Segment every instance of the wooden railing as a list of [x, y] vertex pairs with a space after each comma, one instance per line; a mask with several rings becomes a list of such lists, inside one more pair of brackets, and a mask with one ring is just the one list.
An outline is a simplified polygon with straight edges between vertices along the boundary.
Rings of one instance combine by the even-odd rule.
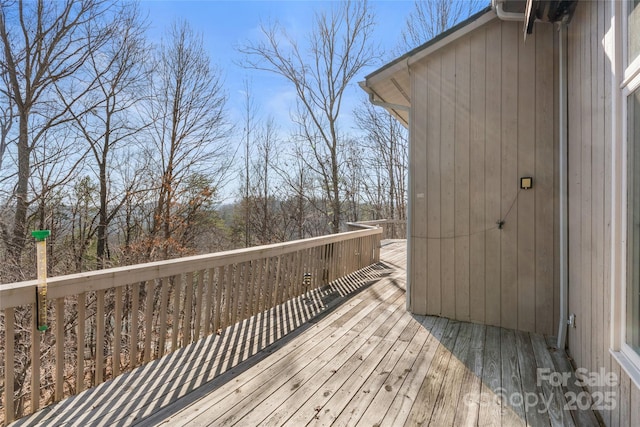
[[348, 223], [347, 226], [349, 230], [354, 230], [378, 227], [383, 229], [382, 239], [407, 239], [407, 220], [394, 220], [382, 219], [380, 220], [361, 221], [353, 223]]
[[3, 390], [4, 425], [14, 420], [129, 370], [163, 356], [226, 327], [379, 261], [379, 252], [382, 229], [376, 228], [271, 245], [51, 278], [48, 282], [48, 331], [40, 332], [35, 324], [36, 280], [0, 286], [0, 311], [5, 325], [0, 352], [4, 360]]

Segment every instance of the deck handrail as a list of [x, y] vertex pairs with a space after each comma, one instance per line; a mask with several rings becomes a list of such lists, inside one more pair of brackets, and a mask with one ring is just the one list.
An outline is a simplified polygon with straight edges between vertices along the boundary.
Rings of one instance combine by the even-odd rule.
[[[43, 334], [36, 329], [36, 280], [0, 285], [0, 311], [5, 319], [4, 352], [3, 399], [5, 424], [38, 410], [43, 402], [46, 406], [118, 375], [122, 372], [144, 364], [227, 327], [379, 261], [382, 229], [374, 228], [288, 242], [68, 275], [48, 278], [49, 331]], [[23, 348], [30, 347], [30, 384], [24, 379], [16, 391], [15, 360], [16, 343]], [[41, 369], [41, 341], [55, 349], [54, 369]], [[30, 318], [28, 327], [15, 321], [18, 313], [20, 319]], [[74, 372], [64, 371], [70, 367], [65, 362], [75, 362]]]
[[380, 227], [383, 229], [382, 239], [407, 239], [407, 221], [403, 219], [381, 219], [377, 220], [372, 220], [353, 222], [347, 223], [348, 230], [356, 230]]

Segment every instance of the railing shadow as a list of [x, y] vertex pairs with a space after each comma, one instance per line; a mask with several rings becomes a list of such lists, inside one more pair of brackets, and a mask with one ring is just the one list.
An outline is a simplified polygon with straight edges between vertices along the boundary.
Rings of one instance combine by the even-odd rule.
[[[416, 357], [413, 368], [402, 372], [388, 372], [389, 382], [402, 382], [399, 387], [406, 391], [416, 379], [411, 377], [413, 370], [425, 365], [430, 367], [423, 382], [418, 378], [421, 383], [412, 399], [414, 403], [408, 419], [398, 420], [404, 425], [529, 425], [598, 426], [599, 422], [593, 412], [587, 408], [572, 408], [570, 398], [574, 395], [587, 396], [587, 391], [574, 385], [579, 383], [565, 353], [554, 348], [543, 335], [491, 326], [456, 321], [438, 317], [411, 315], [429, 335], [423, 351]], [[550, 378], [566, 378], [566, 384], [554, 384]], [[394, 418], [388, 412], [385, 417]]]
[[243, 321], [230, 326], [217, 335], [212, 335], [77, 395], [68, 398], [27, 417], [17, 420], [11, 426], [46, 425], [90, 425], [97, 424], [113, 426], [131, 425], [144, 421], [146, 425], [164, 419], [169, 407], [176, 406], [182, 408], [196, 401], [211, 391], [230, 381], [303, 333], [338, 307], [393, 271], [394, 267], [380, 262], [332, 282]]

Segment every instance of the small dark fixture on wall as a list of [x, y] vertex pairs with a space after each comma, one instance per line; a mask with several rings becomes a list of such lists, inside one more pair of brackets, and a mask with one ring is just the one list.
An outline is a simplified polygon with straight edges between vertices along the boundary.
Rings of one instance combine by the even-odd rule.
[[525, 190], [528, 189], [532, 188], [533, 182], [533, 178], [531, 177], [521, 177], [520, 180], [520, 188]]

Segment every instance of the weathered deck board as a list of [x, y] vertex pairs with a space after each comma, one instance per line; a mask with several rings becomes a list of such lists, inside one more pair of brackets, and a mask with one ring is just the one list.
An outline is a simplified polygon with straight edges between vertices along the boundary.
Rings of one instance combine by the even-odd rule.
[[[155, 425], [188, 426], [250, 425], [339, 425], [442, 425], [489, 426], [572, 424], [574, 417], [595, 422], [595, 418], [562, 409], [565, 389], [537, 382], [537, 368], [568, 369], [568, 363], [560, 351], [550, 355], [543, 336], [432, 317], [416, 316], [405, 311], [405, 241], [384, 243], [382, 250], [383, 262], [360, 273], [248, 319], [215, 335], [196, 342], [176, 352], [21, 420], [12, 425], [150, 426]], [[526, 393], [542, 396], [553, 404], [548, 415], [542, 401], [532, 408], [520, 405], [511, 408], [509, 398]]]

